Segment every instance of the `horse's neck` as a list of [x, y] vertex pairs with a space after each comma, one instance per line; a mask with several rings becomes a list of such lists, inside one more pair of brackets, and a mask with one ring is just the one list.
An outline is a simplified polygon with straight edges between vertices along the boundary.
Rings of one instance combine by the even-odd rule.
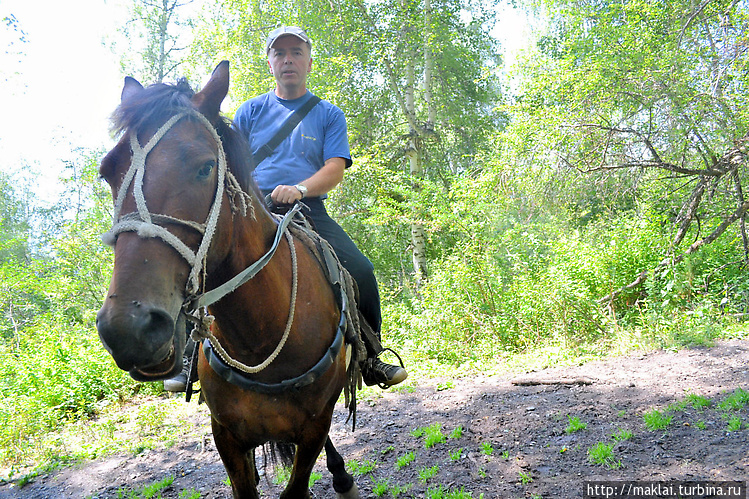
[[[247, 341], [254, 346], [258, 345], [258, 339], [252, 334], [247, 334], [252, 330], [263, 330], [265, 335], [261, 340], [276, 341], [274, 335], [282, 333], [283, 327], [279, 331], [278, 324], [283, 325], [289, 310], [290, 284], [290, 257], [286, 241], [283, 237], [277, 251], [264, 268], [254, 277], [234, 292], [227, 295], [211, 307], [215, 314], [222, 336], [232, 336], [231, 342], [236, 346]], [[259, 200], [253, 196], [255, 216], [242, 217], [235, 215], [232, 239], [229, 252], [223, 264], [207, 277], [210, 288], [217, 287], [235, 276], [259, 260], [271, 247], [275, 238], [278, 225]]]

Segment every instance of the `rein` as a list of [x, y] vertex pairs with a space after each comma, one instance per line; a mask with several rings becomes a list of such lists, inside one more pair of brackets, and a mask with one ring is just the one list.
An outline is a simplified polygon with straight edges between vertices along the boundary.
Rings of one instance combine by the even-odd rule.
[[[159, 238], [178, 252], [192, 268], [186, 284], [186, 297], [182, 306], [187, 318], [196, 325], [191, 334], [194, 340], [205, 340], [204, 350], [211, 360], [210, 365], [229, 382], [239, 384], [223, 374], [232, 368], [242, 373], [253, 374], [262, 371], [276, 358], [287, 341], [294, 319], [298, 282], [297, 258], [293, 238], [287, 228], [295, 214], [302, 209], [298, 203], [280, 220], [272, 246], [259, 260], [222, 285], [210, 291], [198, 294], [201, 272], [205, 273], [205, 259], [216, 229], [225, 188], [230, 198], [233, 210], [237, 208], [234, 203], [239, 200], [239, 209], [245, 217], [249, 203], [251, 217], [255, 219], [254, 206], [233, 175], [228, 169], [222, 141], [213, 125], [199, 112], [191, 110], [173, 116], [154, 134], [145, 146], [141, 147], [135, 132], [130, 135], [132, 154], [131, 165], [116, 196], [112, 228], [102, 236], [102, 240], [112, 247], [121, 232], [136, 232], [140, 238]], [[209, 329], [214, 317], [207, 314], [207, 307], [229, 294], [250, 280], [269, 263], [284, 236], [288, 241], [292, 263], [292, 287], [290, 309], [284, 334], [274, 351], [266, 360], [255, 366], [248, 366], [230, 357]], [[151, 213], [148, 209], [143, 191], [143, 183], [147, 155], [176, 123], [187, 116], [196, 118], [205, 125], [218, 145], [218, 177], [215, 197], [205, 223], [179, 219], [166, 215]], [[260, 384], [245, 378], [244, 387], [269, 393], [281, 386], [281, 391], [289, 387], [299, 387], [310, 383], [329, 367], [342, 344], [342, 329], [339, 325], [338, 333], [326, 356], [311, 370], [299, 377], [273, 385]], [[162, 226], [167, 224], [182, 224], [195, 230], [203, 236], [198, 250], [194, 252], [176, 236]], [[120, 215], [125, 197], [132, 184], [137, 212]], [[342, 312], [342, 324], [346, 315]]]

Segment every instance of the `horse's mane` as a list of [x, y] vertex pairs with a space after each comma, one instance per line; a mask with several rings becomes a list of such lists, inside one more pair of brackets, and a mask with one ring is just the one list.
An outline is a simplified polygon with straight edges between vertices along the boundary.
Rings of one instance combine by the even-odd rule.
[[[146, 129], [155, 129], [177, 113], [187, 110], [194, 110], [190, 99], [195, 93], [185, 78], [181, 78], [176, 85], [161, 83], [151, 85], [118, 106], [112, 116], [113, 131], [117, 134], [121, 134], [128, 130], [135, 133], [139, 133]], [[223, 144], [229, 166], [245, 192], [259, 192], [251, 176], [254, 167], [250, 147], [247, 139], [233, 128], [231, 120], [222, 116], [216, 126], [216, 130]]]

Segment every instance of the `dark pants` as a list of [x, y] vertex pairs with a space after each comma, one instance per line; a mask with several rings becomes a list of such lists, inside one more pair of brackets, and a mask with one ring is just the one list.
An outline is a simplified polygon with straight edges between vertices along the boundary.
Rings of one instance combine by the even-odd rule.
[[307, 198], [302, 201], [309, 208], [302, 211], [312, 219], [316, 230], [324, 239], [328, 241], [335, 251], [341, 263], [351, 275], [359, 287], [359, 308], [362, 314], [376, 334], [379, 341], [382, 321], [381, 315], [379, 291], [373, 265], [367, 257], [359, 250], [355, 244], [342, 228], [329, 216], [321, 199], [317, 198]]

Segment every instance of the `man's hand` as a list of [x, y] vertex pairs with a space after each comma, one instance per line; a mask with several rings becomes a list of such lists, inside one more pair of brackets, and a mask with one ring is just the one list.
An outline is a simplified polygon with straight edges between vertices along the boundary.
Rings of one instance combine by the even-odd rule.
[[[326, 194], [341, 182], [343, 178], [346, 163], [344, 158], [334, 157], [327, 160], [321, 169], [316, 172], [315, 174], [301, 182], [307, 189], [306, 197], [318, 197]], [[303, 198], [302, 193], [293, 185], [279, 185], [271, 192], [271, 199], [277, 204], [291, 204]]]
[[295, 186], [289, 185], [279, 185], [271, 192], [271, 198], [275, 204], [281, 205], [286, 204], [292, 204], [298, 200], [302, 200], [302, 194]]

